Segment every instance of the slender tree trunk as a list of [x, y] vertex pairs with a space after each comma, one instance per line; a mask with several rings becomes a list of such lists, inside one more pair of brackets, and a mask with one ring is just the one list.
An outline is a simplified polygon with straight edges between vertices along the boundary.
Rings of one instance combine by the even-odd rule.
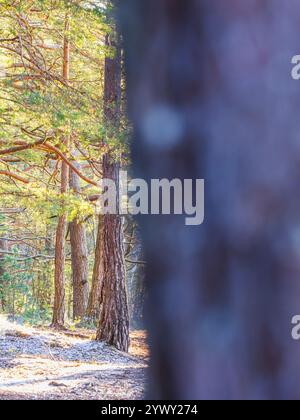
[[103, 277], [103, 245], [102, 247], [103, 239], [103, 216], [99, 215], [98, 219], [97, 236], [95, 251], [95, 257], [93, 270], [92, 285], [89, 298], [87, 312], [86, 316], [88, 320], [97, 323], [100, 317], [100, 299], [101, 289]]
[[[1, 307], [2, 311], [5, 311], [6, 309], [6, 304], [5, 289], [3, 281], [0, 279], [0, 293]], [[5, 240], [0, 239], [0, 250], [4, 250], [3, 251], [7, 250], [7, 241]], [[1, 259], [0, 262], [0, 278], [5, 274], [4, 262]], [[2, 256], [4, 255], [0, 253], [0, 258], [4, 257]]]
[[[52, 264], [50, 261], [46, 263], [46, 268], [43, 272], [42, 275], [44, 288], [43, 286], [43, 308], [41, 309], [46, 309], [47, 307], [51, 305], [52, 294], [51, 289], [51, 281], [50, 276]], [[46, 255], [49, 255], [53, 247], [53, 240], [51, 237], [51, 230], [48, 225], [46, 231], [45, 247], [45, 251]]]
[[[65, 249], [66, 243], [67, 221], [66, 215], [64, 214], [59, 217], [59, 219], [56, 233], [55, 254], [55, 271], [54, 275], [55, 291], [53, 314], [52, 327], [57, 328], [61, 328], [64, 326], [65, 308], [65, 276], [64, 272], [65, 268]], [[70, 28], [69, 16], [66, 16], [65, 23], [64, 51], [63, 62], [63, 76], [67, 82], [69, 80], [70, 62], [70, 43], [68, 37], [68, 32]], [[68, 190], [69, 180], [69, 166], [64, 162], [61, 163], [61, 194], [65, 194]], [[66, 139], [65, 143], [67, 147], [70, 139]]]
[[[89, 291], [88, 274], [88, 252], [86, 232], [84, 224], [76, 219], [70, 223], [70, 233], [71, 251], [72, 267], [73, 289], [73, 319], [81, 319], [85, 315], [88, 302]], [[77, 174], [73, 171], [71, 171], [70, 178], [70, 186], [76, 194], [80, 194], [81, 189], [80, 186], [80, 180]]]
[[[55, 254], [55, 292], [54, 305], [52, 326], [60, 328], [64, 326], [65, 308], [65, 276], [64, 272], [65, 268], [65, 247], [66, 243], [67, 223], [67, 219], [65, 214], [59, 217], [58, 225], [56, 231]], [[69, 171], [68, 165], [63, 162], [62, 164], [61, 177], [61, 192], [62, 194], [66, 193], [68, 189], [68, 185]]]
[[184, 217], [141, 217], [148, 263], [148, 280], [149, 292], [148, 323], [151, 339], [151, 377], [149, 399], [300, 399], [299, 344], [291, 339], [291, 319], [300, 309], [299, 217], [300, 213], [299, 182], [300, 175], [299, 158], [299, 86], [290, 76], [290, 59], [299, 49], [299, 2], [291, 0], [287, 9], [281, 1], [191, 0], [128, 0], [120, 2], [126, 53], [130, 112], [135, 125], [135, 137], [133, 155], [137, 176], [147, 179], [156, 178], [206, 179], [206, 219], [202, 227], [184, 226]]
[[[97, 339], [102, 340], [122, 351], [128, 351], [129, 347], [129, 316], [126, 283], [126, 274], [123, 243], [123, 226], [121, 216], [117, 215], [106, 214], [103, 218], [103, 228], [99, 233], [103, 235], [101, 240], [103, 263], [103, 278], [101, 286], [100, 303], [100, 315], [99, 328], [97, 334]], [[106, 36], [106, 45], [115, 47], [116, 55], [112, 58], [106, 56], [105, 66], [104, 110], [107, 127], [112, 130], [118, 131], [120, 118], [121, 86], [121, 51], [119, 39], [115, 40], [113, 35]], [[113, 155], [108, 152], [103, 156], [103, 178], [115, 180], [117, 187], [119, 184], [119, 172], [120, 164]], [[120, 38], [117, 34], [116, 38]]]

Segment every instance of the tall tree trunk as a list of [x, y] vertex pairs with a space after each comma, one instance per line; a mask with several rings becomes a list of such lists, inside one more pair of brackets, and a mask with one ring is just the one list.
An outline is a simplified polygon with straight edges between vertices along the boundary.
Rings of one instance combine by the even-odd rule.
[[[5, 269], [3, 260], [0, 260], [0, 295], [1, 307], [2, 311], [5, 311], [6, 309], [6, 304], [5, 289], [3, 281], [2, 282], [1, 278], [5, 273]], [[7, 250], [7, 241], [3, 239], [0, 239], [0, 250], [5, 251]], [[3, 254], [0, 253], [0, 258], [3, 258]]]
[[[52, 270], [52, 263], [51, 261], [44, 263], [46, 264], [42, 274], [43, 291], [42, 308], [44, 310], [51, 305], [52, 294], [51, 287], [51, 279], [50, 274]], [[51, 229], [48, 225], [46, 228], [46, 236], [44, 244], [45, 250], [45, 254], [48, 255], [51, 253], [53, 246], [53, 241], [51, 233]]]
[[[126, 282], [126, 276], [123, 243], [123, 225], [121, 217], [118, 215], [105, 214], [103, 222], [103, 281], [101, 286], [100, 302], [101, 300], [99, 327], [97, 334], [97, 339], [102, 340], [122, 351], [128, 352], [129, 346], [129, 315]], [[107, 179], [111, 179], [118, 183], [119, 167], [116, 163], [111, 163], [107, 154], [103, 160], [103, 176]]]
[[[65, 214], [59, 217], [58, 225], [56, 231], [55, 254], [55, 290], [54, 305], [53, 314], [52, 327], [59, 328], [64, 327], [65, 307], [65, 276], [64, 272], [65, 268], [65, 247], [66, 243], [67, 223], [67, 218]], [[62, 194], [66, 193], [68, 189], [69, 169], [68, 165], [63, 162], [62, 164], [61, 177], [61, 192]]]
[[[128, 351], [129, 347], [129, 316], [126, 283], [126, 274], [123, 243], [123, 226], [121, 216], [119, 215], [106, 214], [103, 218], [102, 243], [100, 244], [103, 248], [102, 254], [103, 258], [103, 280], [101, 285], [100, 304], [100, 318], [97, 339], [102, 340], [122, 351]], [[120, 119], [121, 85], [121, 51], [119, 39], [119, 35], [115, 35], [111, 34], [106, 36], [106, 45], [115, 47], [115, 57], [106, 57], [105, 62], [104, 112], [107, 126], [109, 130], [118, 131]], [[103, 158], [103, 178], [115, 180], [117, 187], [119, 184], [119, 170], [120, 164], [113, 155], [113, 153], [107, 152]]]
[[[55, 292], [53, 314], [52, 327], [57, 328], [61, 328], [64, 326], [65, 308], [65, 276], [64, 272], [65, 268], [65, 247], [66, 243], [67, 221], [66, 215], [64, 214], [59, 217], [56, 233], [55, 254], [55, 269], [54, 276]], [[70, 27], [70, 21], [68, 16], [66, 16], [65, 23], [65, 27], [63, 65], [63, 76], [66, 81], [69, 81], [70, 61], [70, 43], [68, 38], [68, 34]], [[69, 166], [63, 161], [61, 165], [61, 194], [65, 194], [68, 190], [69, 180]], [[69, 146], [69, 139], [66, 139], [65, 144]]]
[[152, 399], [299, 399], [300, 390], [299, 344], [291, 340], [291, 319], [300, 309], [299, 246], [300, 198], [298, 193], [300, 173], [299, 160], [299, 90], [290, 75], [290, 59], [299, 49], [299, 2], [292, 0], [287, 9], [281, 1], [191, 0], [128, 0], [120, 3], [126, 54], [130, 113], [135, 125], [135, 137], [133, 155], [137, 176], [147, 179], [156, 178], [206, 179], [206, 220], [202, 227], [186, 227], [180, 217], [141, 217], [148, 263], [149, 308], [148, 315], [152, 351], [150, 393]]
[[[86, 232], [84, 224], [76, 219], [70, 223], [70, 233], [71, 251], [72, 267], [73, 289], [73, 319], [81, 319], [85, 315], [87, 307], [89, 294], [88, 271], [88, 252]], [[71, 170], [70, 177], [70, 186], [73, 190], [75, 194], [80, 194], [81, 190], [80, 185], [80, 180], [77, 174]]]
[[97, 236], [95, 251], [95, 255], [92, 280], [92, 285], [89, 298], [86, 316], [88, 320], [97, 323], [100, 317], [100, 301], [101, 289], [103, 277], [103, 229], [103, 216], [99, 215], [98, 219]]

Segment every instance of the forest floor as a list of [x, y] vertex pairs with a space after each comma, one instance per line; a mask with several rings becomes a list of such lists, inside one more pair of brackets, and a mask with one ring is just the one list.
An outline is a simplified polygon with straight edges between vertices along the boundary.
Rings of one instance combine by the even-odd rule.
[[5, 316], [0, 315], [0, 400], [10, 399], [41, 400], [116, 400], [143, 399], [145, 388], [148, 360], [148, 352], [145, 332], [141, 331], [132, 332], [130, 353], [126, 354], [118, 351], [100, 342], [93, 341], [94, 332], [89, 330], [58, 332], [48, 328], [39, 328], [20, 326], [8, 321]]

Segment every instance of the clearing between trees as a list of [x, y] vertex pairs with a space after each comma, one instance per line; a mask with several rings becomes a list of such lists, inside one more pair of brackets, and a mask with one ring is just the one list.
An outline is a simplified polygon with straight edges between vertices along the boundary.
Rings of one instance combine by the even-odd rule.
[[146, 333], [142, 331], [131, 332], [131, 346], [129, 354], [118, 351], [102, 342], [93, 341], [95, 332], [91, 330], [68, 331], [60, 332], [48, 328], [20, 326], [11, 322], [4, 316], [0, 314], [0, 400], [11, 399], [40, 400], [129, 400], [143, 399], [145, 395], [145, 389], [148, 360], [148, 349], [146, 343]]

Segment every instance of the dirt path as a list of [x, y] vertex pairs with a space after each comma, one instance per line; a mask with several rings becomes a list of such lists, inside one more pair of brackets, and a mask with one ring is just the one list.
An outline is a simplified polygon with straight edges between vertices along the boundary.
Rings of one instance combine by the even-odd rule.
[[0, 315], [0, 400], [7, 399], [95, 399], [100, 400], [109, 399], [142, 399], [144, 395], [148, 355], [145, 336], [144, 332], [132, 332], [132, 344], [129, 355], [117, 351], [105, 344], [93, 341], [90, 331], [80, 332], [79, 336], [75, 332], [61, 333], [48, 329], [21, 327], [11, 323], [4, 317]]

